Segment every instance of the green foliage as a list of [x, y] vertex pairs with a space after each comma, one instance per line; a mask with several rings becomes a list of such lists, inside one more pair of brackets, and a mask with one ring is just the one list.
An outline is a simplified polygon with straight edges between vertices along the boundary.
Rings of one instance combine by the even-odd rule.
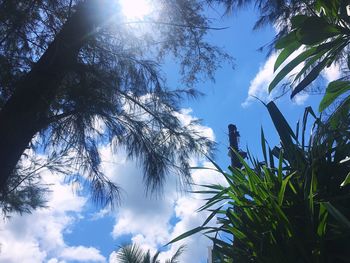
[[[316, 0], [309, 4], [309, 7], [312, 12], [300, 12], [290, 19], [291, 23], [291, 27], [287, 35], [283, 36], [276, 42], [275, 47], [281, 51], [275, 63], [274, 70], [279, 71], [274, 78], [269, 87], [270, 92], [294, 69], [302, 63], [302, 70], [293, 76], [291, 98], [308, 88], [311, 83], [316, 80], [323, 70], [336, 62], [343, 67], [343, 77], [329, 84], [326, 90], [326, 93], [319, 107], [319, 111], [323, 111], [339, 98], [343, 99], [339, 106], [339, 112], [349, 111], [349, 97], [344, 98], [341, 96], [348, 91], [349, 83], [347, 73], [344, 66], [349, 64], [349, 59], [347, 55], [350, 37], [350, 21], [345, 9], [348, 1], [328, 1]], [[289, 57], [300, 48], [304, 50], [297, 56], [287, 63]], [[337, 110], [334, 115], [340, 114]], [[280, 68], [283, 63], [287, 64]]]
[[[350, 187], [343, 182], [347, 182], [350, 165], [344, 160], [350, 150], [349, 119], [343, 120], [342, 125], [336, 129], [316, 118], [314, 123], [313, 134], [310, 138], [308, 143], [305, 143], [305, 132], [309, 116], [315, 116], [310, 108], [306, 108], [300, 132], [294, 133], [277, 107], [272, 102], [266, 105], [281, 140], [281, 146], [270, 149], [266, 141], [262, 130], [262, 148], [264, 163], [250, 157], [250, 164], [237, 155], [243, 165], [242, 169], [229, 167], [230, 173], [225, 172], [214, 163], [217, 172], [226, 179], [227, 186], [217, 185], [208, 185], [200, 192], [209, 195], [206, 202], [198, 211], [211, 211], [210, 216], [202, 225], [183, 234], [171, 242], [177, 241], [201, 231], [213, 241], [215, 262], [308, 262], [348, 262], [350, 255], [347, 242], [350, 236]], [[213, 225], [209, 223], [212, 218], [217, 218], [217, 224]], [[274, 159], [278, 161], [276, 167]]]
[[[160, 259], [159, 261], [158, 257], [160, 253], [159, 250], [155, 255], [151, 256], [150, 251], [145, 252], [136, 244], [129, 244], [131, 245], [122, 246], [117, 250], [116, 257], [119, 263], [160, 263]], [[165, 263], [179, 263], [178, 259], [179, 259], [185, 248], [184, 246], [180, 246], [176, 251], [174, 255], [169, 259], [166, 260]]]
[[350, 82], [346, 81], [342, 81], [338, 80], [339, 81], [334, 81], [330, 83], [329, 84], [326, 90], [326, 93], [323, 98], [319, 106], [319, 110], [322, 111], [326, 109], [329, 106], [340, 96], [346, 92], [350, 89]]
[[[80, 174], [90, 187], [93, 200], [104, 205], [118, 199], [119, 187], [102, 173], [99, 146], [109, 144], [115, 148], [124, 148], [129, 158], [138, 160], [144, 169], [144, 181], [149, 191], [161, 190], [166, 177], [169, 173], [179, 175], [180, 185], [190, 182], [189, 164], [190, 156], [210, 151], [215, 144], [196, 130], [197, 120], [184, 126], [177, 114], [182, 100], [188, 97], [195, 97], [200, 94], [192, 87], [203, 77], [213, 78], [215, 70], [225, 61], [231, 62], [231, 57], [221, 50], [205, 41], [205, 35], [211, 27], [211, 20], [204, 15], [205, 2], [199, 1], [160, 1], [157, 9], [161, 14], [142, 23], [126, 23], [118, 13], [118, 1], [79, 0], [73, 1], [60, 0], [56, 1], [18, 1], [6, 0], [0, 2], [0, 178], [0, 204], [10, 199], [6, 196], [10, 181], [20, 180], [19, 171], [23, 171], [20, 158], [28, 148], [43, 151], [50, 158], [70, 156], [69, 162], [64, 163], [67, 169], [60, 170], [67, 176]], [[168, 87], [160, 66], [168, 56], [178, 60], [184, 88], [174, 90]], [[72, 173], [71, 167], [76, 168]]]

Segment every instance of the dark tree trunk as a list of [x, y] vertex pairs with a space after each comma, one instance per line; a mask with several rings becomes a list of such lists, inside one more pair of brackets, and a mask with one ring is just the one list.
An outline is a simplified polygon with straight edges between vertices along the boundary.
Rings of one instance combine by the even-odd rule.
[[67, 72], [77, 61], [78, 54], [81, 48], [86, 42], [88, 37], [92, 32], [97, 21], [91, 10], [93, 0], [83, 2], [78, 8], [77, 11], [65, 24], [42, 56], [33, 67], [31, 71], [19, 82], [12, 97], [7, 102], [0, 112], [0, 193], [4, 190], [8, 179], [14, 171], [21, 156], [30, 143], [32, 139], [41, 129], [45, 128], [48, 110], [56, 95], [63, 78]]

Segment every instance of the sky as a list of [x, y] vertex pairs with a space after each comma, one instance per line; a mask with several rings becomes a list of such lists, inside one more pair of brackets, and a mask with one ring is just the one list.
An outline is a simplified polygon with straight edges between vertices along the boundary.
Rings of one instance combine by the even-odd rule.
[[[102, 168], [106, 175], [123, 188], [121, 205], [112, 211], [107, 208], [101, 209], [91, 204], [86, 196], [75, 194], [70, 185], [65, 184], [64, 178], [44, 171], [42, 175], [45, 182], [52, 185], [47, 208], [38, 210], [26, 215], [13, 215], [10, 219], [0, 220], [0, 263], [31, 263], [46, 262], [50, 263], [101, 262], [115, 262], [115, 251], [121, 245], [133, 242], [154, 253], [157, 249], [161, 249], [160, 260], [170, 258], [181, 244], [186, 244], [186, 249], [181, 258], [181, 262], [206, 262], [210, 241], [200, 233], [167, 247], [162, 246], [182, 233], [203, 223], [208, 214], [195, 212], [203, 203], [202, 196], [180, 192], [176, 180], [169, 176], [162, 196], [146, 196], [142, 177], [142, 170], [136, 162], [128, 160], [123, 149], [114, 154], [109, 147], [104, 146], [100, 148], [102, 156]], [[178, 117], [185, 124], [194, 119], [202, 119], [202, 124], [197, 127], [201, 132], [217, 142], [216, 161], [224, 170], [229, 165], [227, 127], [231, 122], [237, 126], [241, 135], [240, 146], [244, 149], [248, 148], [254, 156], [260, 156], [260, 130], [263, 126], [268, 141], [272, 145], [278, 144], [278, 138], [264, 105], [252, 96], [258, 97], [266, 103], [275, 97], [267, 93], [267, 87], [273, 76], [273, 66], [277, 53], [267, 54], [267, 49], [263, 52], [257, 51], [261, 46], [269, 44], [275, 33], [274, 27], [267, 27], [256, 31], [252, 30], [257, 14], [253, 7], [249, 7], [227, 18], [219, 19], [213, 24], [229, 28], [224, 30], [208, 32], [207, 40], [223, 48], [235, 58], [235, 69], [224, 63], [215, 76], [215, 82], [198, 83], [198, 89], [206, 94], [197, 100], [185, 101]], [[303, 94], [291, 101], [288, 95], [277, 100], [277, 104], [293, 128], [302, 115], [305, 107], [311, 105], [316, 111], [320, 96]], [[192, 177], [196, 184], [220, 183], [224, 184], [224, 180], [217, 173], [206, 170], [194, 170]], [[178, 86], [179, 75], [175, 74], [176, 65], [169, 62], [164, 65], [163, 69], [166, 74], [169, 86]], [[339, 69], [332, 65], [322, 76], [321, 82], [328, 82], [339, 77]], [[213, 166], [207, 159], [192, 159], [193, 166]], [[209, 10], [209, 14], [215, 16], [215, 11]]]

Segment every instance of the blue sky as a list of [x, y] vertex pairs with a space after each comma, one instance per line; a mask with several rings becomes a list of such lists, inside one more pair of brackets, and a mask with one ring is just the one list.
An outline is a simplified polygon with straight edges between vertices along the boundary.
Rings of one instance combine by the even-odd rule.
[[[153, 252], [171, 239], [191, 228], [199, 225], [204, 221], [206, 214], [198, 214], [194, 211], [202, 204], [201, 196], [184, 194], [178, 191], [175, 179], [169, 177], [162, 197], [148, 196], [144, 194], [141, 169], [137, 163], [126, 159], [122, 149], [113, 155], [108, 147], [100, 147], [103, 158], [103, 168], [106, 174], [123, 188], [122, 204], [113, 211], [106, 209], [98, 209], [90, 203], [86, 197], [73, 194], [71, 186], [63, 184], [63, 178], [44, 173], [43, 177], [46, 182], [54, 184], [47, 209], [36, 211], [31, 215], [14, 216], [9, 220], [0, 222], [1, 263], [20, 262], [114, 262], [112, 252], [120, 245], [132, 241]], [[216, 161], [225, 169], [229, 163], [228, 151], [227, 124], [232, 123], [236, 124], [241, 134], [241, 148], [248, 146], [253, 155], [260, 156], [260, 128], [263, 127], [272, 146], [279, 143], [268, 114], [262, 103], [248, 97], [254, 95], [267, 102], [272, 98], [266, 92], [266, 88], [273, 75], [272, 67], [275, 56], [267, 57], [267, 53], [256, 51], [262, 46], [269, 43], [276, 32], [271, 26], [257, 31], [252, 31], [257, 15], [252, 7], [240, 11], [231, 17], [218, 20], [214, 25], [230, 27], [221, 31], [211, 31], [207, 37], [210, 42], [222, 47], [235, 58], [235, 70], [225, 63], [217, 73], [215, 83], [209, 82], [198, 83], [198, 88], [207, 95], [197, 100], [184, 102], [183, 109], [178, 116], [184, 123], [196, 118], [202, 119], [202, 125], [197, 128], [218, 143]], [[293, 127], [298, 119], [302, 117], [304, 107], [310, 105], [316, 110], [319, 97], [304, 95], [292, 102], [287, 95], [277, 101], [278, 105]], [[181, 262], [205, 262], [207, 255], [207, 246], [211, 244], [204, 236], [196, 235], [184, 241], [187, 247]], [[212, 172], [196, 170], [193, 174], [194, 183], [219, 183], [224, 181], [218, 175]], [[163, 69], [167, 76], [169, 86], [178, 87], [178, 75], [174, 74], [177, 66], [167, 62]], [[336, 78], [338, 71], [336, 67], [331, 67], [323, 76], [323, 82]], [[179, 244], [166, 248], [160, 256], [162, 260], [173, 254]], [[211, 166], [207, 160], [193, 159], [193, 165]], [[209, 14], [215, 17], [215, 12], [211, 10]]]

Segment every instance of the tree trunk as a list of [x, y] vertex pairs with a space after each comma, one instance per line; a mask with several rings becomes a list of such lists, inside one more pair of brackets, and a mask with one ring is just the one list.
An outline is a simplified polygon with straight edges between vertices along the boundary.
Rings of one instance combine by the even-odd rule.
[[92, 9], [94, 0], [91, 0], [81, 3], [76, 12], [65, 24], [39, 60], [35, 64], [32, 69], [18, 84], [15, 89], [13, 96], [9, 99], [0, 112], [0, 193], [5, 190], [8, 179], [15, 170], [17, 164], [23, 153], [30, 143], [32, 139], [41, 129], [45, 128], [48, 110], [56, 95], [63, 78], [69, 69], [77, 62], [78, 54], [81, 48], [86, 42], [88, 36], [92, 33], [97, 21]]

